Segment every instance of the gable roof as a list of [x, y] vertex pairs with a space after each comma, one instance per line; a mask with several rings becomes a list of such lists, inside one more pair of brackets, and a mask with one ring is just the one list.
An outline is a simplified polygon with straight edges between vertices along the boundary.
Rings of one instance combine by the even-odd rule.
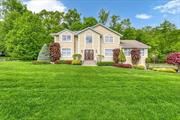
[[99, 23], [95, 25], [90, 28], [94, 28], [98, 26], [101, 26], [110, 31], [122, 37], [123, 35], [107, 27], [100, 23]]
[[75, 34], [78, 35], [83, 32], [89, 30], [93, 30], [91, 31], [98, 33], [96, 34], [103, 35], [101, 34], [95, 30], [90, 27], [88, 27], [80, 31], [75, 32], [77, 33]]
[[65, 29], [57, 33], [51, 33], [52, 36], [56, 36], [66, 31], [70, 32], [75, 35], [75, 32], [68, 29]]
[[151, 48], [151, 47], [143, 43], [136, 40], [121, 40], [121, 47], [124, 48]]

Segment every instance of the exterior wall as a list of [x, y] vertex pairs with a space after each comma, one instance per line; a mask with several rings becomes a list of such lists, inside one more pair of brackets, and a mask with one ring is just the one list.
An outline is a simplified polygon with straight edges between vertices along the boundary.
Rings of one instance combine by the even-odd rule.
[[[79, 34], [78, 37], [78, 51], [77, 53], [82, 55], [82, 60], [84, 60], [84, 51], [87, 49], [93, 49], [94, 51], [94, 60], [98, 59], [97, 58], [97, 55], [100, 54], [100, 35], [95, 32], [91, 30], [86, 30], [88, 31], [85, 31]], [[86, 44], [86, 35], [91, 35], [92, 37], [92, 44]]]
[[[93, 29], [95, 30], [103, 35], [101, 41], [101, 50], [100, 50], [102, 55], [104, 55], [104, 57], [102, 61], [113, 61], [113, 56], [109, 57], [111, 56], [105, 56], [105, 49], [111, 49], [120, 48], [120, 36], [109, 30], [101, 26], [98, 26]], [[104, 38], [106, 35], [110, 35], [113, 36], [113, 43], [106, 43], [104, 42]]]
[[[141, 60], [140, 58], [138, 65], [142, 65], [145, 66], [145, 61], [148, 56], [148, 49], [144, 49], [144, 56], [141, 56]], [[132, 56], [126, 56], [126, 62], [124, 63], [131, 64], [132, 64], [131, 57]]]
[[[65, 32], [60, 33], [58, 37], [55, 37], [55, 41], [54, 39], [55, 42], [59, 42], [61, 49], [62, 52], [62, 48], [71, 48], [71, 56], [65, 57], [61, 56], [61, 59], [64, 60], [72, 60], [73, 59], [72, 56], [74, 54], [75, 48], [74, 46], [75, 42], [74, 38], [74, 34], [68, 31], [63, 31]], [[62, 35], [71, 35], [71, 42], [63, 42], [62, 39]]]

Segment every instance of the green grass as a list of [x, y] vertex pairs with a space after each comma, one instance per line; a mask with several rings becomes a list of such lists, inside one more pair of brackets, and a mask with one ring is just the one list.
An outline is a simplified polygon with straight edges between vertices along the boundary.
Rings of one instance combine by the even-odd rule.
[[151, 71], [147, 71], [131, 69], [124, 69], [109, 67], [90, 67], [67, 65], [33, 65], [29, 62], [0, 62], [0, 120], [49, 120], [180, 120], [180, 74], [164, 73]]

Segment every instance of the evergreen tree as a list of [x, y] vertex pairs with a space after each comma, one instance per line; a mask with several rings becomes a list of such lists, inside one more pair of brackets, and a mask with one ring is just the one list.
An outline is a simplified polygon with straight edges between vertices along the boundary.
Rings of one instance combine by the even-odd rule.
[[48, 46], [46, 45], [48, 44], [44, 44], [43, 47], [42, 47], [40, 52], [39, 53], [37, 61], [43, 61], [50, 62], [50, 51]]
[[126, 58], [122, 49], [121, 51], [120, 49], [119, 60], [121, 63], [126, 62]]

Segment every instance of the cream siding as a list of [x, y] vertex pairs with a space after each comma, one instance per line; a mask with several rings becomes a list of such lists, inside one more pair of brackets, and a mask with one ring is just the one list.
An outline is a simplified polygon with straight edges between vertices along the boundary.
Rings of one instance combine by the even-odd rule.
[[[101, 49], [99, 53], [102, 53], [100, 54], [104, 55], [104, 57], [103, 61], [112, 61], [113, 59], [113, 57], [105, 56], [105, 49], [111, 49], [120, 48], [120, 36], [109, 30], [101, 26], [97, 26], [93, 29], [102, 34], [102, 38], [100, 42], [101, 42], [101, 47], [100, 45]], [[113, 43], [105, 43], [104, 40], [105, 36], [106, 36], [109, 35], [113, 36]]]

